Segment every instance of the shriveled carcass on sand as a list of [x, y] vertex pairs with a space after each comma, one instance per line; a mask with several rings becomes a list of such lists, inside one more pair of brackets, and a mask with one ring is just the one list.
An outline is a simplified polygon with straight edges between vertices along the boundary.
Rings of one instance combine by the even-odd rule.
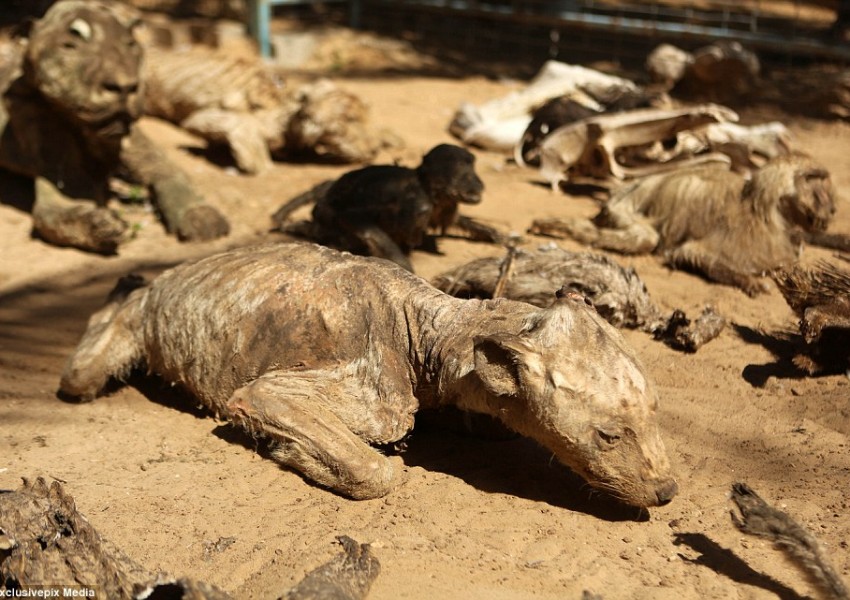
[[539, 146], [546, 137], [559, 128], [586, 118], [598, 116], [603, 113], [615, 113], [638, 108], [647, 108], [665, 103], [640, 88], [636, 91], [626, 90], [606, 104], [593, 104], [589, 106], [587, 102], [570, 94], [559, 96], [549, 100], [532, 111], [530, 122], [513, 150], [515, 161], [522, 166], [539, 166]]
[[765, 501], [745, 483], [733, 483], [731, 497], [740, 512], [740, 518], [735, 511], [729, 511], [733, 522], [741, 532], [771, 541], [775, 547], [783, 552], [791, 563], [795, 566], [813, 583], [824, 600], [850, 600], [850, 592], [837, 571], [831, 563], [829, 554], [812, 533], [793, 519], [790, 515], [773, 507]]
[[761, 68], [760, 62], [757, 56], [737, 41], [726, 41], [722, 40], [697, 49], [691, 53], [668, 44], [661, 44], [648, 55], [646, 61], [646, 69], [652, 79], [677, 96], [683, 95], [689, 98], [714, 101], [729, 101], [739, 98], [758, 88]]
[[146, 90], [145, 107], [146, 113], [178, 124], [211, 144], [227, 147], [238, 168], [247, 173], [259, 173], [271, 167], [273, 158], [293, 157], [344, 163], [369, 162], [389, 139], [369, 125], [369, 109], [361, 99], [326, 79], [294, 88], [285, 84], [282, 78], [257, 58], [234, 56], [199, 48], [177, 51], [152, 48], [145, 69]]
[[850, 372], [850, 272], [827, 262], [820, 262], [813, 269], [798, 265], [775, 272], [772, 276], [787, 303], [800, 319], [799, 326], [805, 345], [805, 351], [793, 358], [795, 364], [810, 374], [844, 372]]
[[706, 166], [650, 176], [626, 185], [616, 191], [593, 220], [542, 219], [532, 223], [531, 232], [559, 237], [571, 237], [591, 246], [628, 254], [658, 253], [674, 268], [693, 270], [716, 282], [736, 286], [751, 295], [767, 290], [761, 276], [774, 269], [794, 263], [798, 256], [802, 236], [814, 239], [825, 230], [836, 211], [830, 175], [824, 167], [809, 157], [795, 154], [775, 157], [748, 179], [722, 166]]
[[603, 318], [616, 327], [637, 328], [650, 333], [674, 347], [692, 352], [719, 335], [725, 325], [725, 319], [709, 308], [692, 324], [680, 310], [666, 319], [650, 297], [645, 285], [633, 268], [624, 268], [603, 254], [571, 252], [554, 246], [542, 246], [535, 250], [510, 248], [507, 257], [490, 257], [477, 259], [437, 276], [431, 283], [445, 292], [461, 298], [488, 298], [501, 297], [526, 302], [541, 307], [548, 307], [555, 301], [556, 293], [572, 292], [580, 295], [596, 309]]
[[[440, 144], [430, 150], [416, 169], [395, 165], [374, 165], [348, 172], [338, 179], [322, 183], [289, 201], [272, 216], [273, 223], [280, 231], [303, 235], [314, 241], [356, 253], [389, 259], [412, 271], [408, 255], [412, 249], [422, 246], [427, 232], [431, 230], [444, 236], [452, 226], [463, 230], [471, 237], [482, 241], [499, 242], [507, 238], [491, 227], [458, 214], [458, 203], [477, 204], [482, 200], [484, 185], [474, 169], [475, 157], [467, 149], [448, 144]], [[294, 210], [314, 202], [311, 222], [287, 223], [287, 219]]]
[[569, 98], [592, 111], [599, 112], [626, 99], [642, 97], [642, 90], [634, 82], [582, 66], [548, 60], [533, 79], [523, 88], [477, 106], [464, 102], [455, 113], [448, 130], [465, 144], [502, 152], [510, 153], [520, 140], [531, 122], [534, 112], [549, 101], [558, 98]]
[[[744, 172], [763, 165], [768, 159], [791, 152], [792, 135], [781, 122], [772, 122], [747, 126], [737, 124], [738, 116], [728, 108], [712, 104], [677, 108], [645, 108], [600, 114], [591, 112], [579, 118], [560, 121], [560, 117], [584, 114], [574, 106], [567, 106], [563, 114], [557, 109], [565, 104], [559, 100], [542, 108], [553, 112], [543, 114], [544, 123], [533, 122], [513, 152], [517, 164], [539, 167], [542, 175], [553, 187], [562, 182], [614, 187], [622, 180], [705, 163], [716, 162], [731, 164], [734, 169]], [[531, 128], [536, 125], [542, 128], [538, 132]]]
[[15, 44], [6, 60], [0, 62], [0, 169], [32, 180], [34, 189], [32, 211], [34, 232], [50, 243], [110, 254], [127, 238], [128, 224], [107, 205], [112, 196], [110, 180], [119, 174], [149, 188], [167, 229], [183, 240], [207, 240], [228, 234], [229, 226], [225, 218], [196, 192], [185, 173], [178, 169], [141, 131], [136, 123], [142, 113], [143, 82], [141, 75], [143, 51], [135, 36], [140, 14], [125, 4], [95, 0], [64, 0], [56, 3], [32, 26], [26, 43]]
[[[149, 571], [106, 540], [77, 509], [73, 498], [57, 480], [49, 484], [41, 476], [33, 481], [25, 479], [22, 486], [14, 491], [0, 490], [0, 581], [3, 589], [17, 592], [39, 590], [39, 597], [50, 597], [55, 589], [59, 597], [95, 597], [122, 600], [156, 598], [182, 598], [196, 600], [230, 600], [231, 596], [216, 586], [201, 581]], [[354, 600], [365, 598], [381, 566], [366, 544], [359, 544], [347, 536], [338, 536], [344, 552], [311, 572], [284, 596], [289, 600], [307, 600], [321, 597]]]
[[541, 176], [554, 187], [561, 183], [586, 184], [609, 188], [616, 187], [624, 180], [705, 164], [726, 164], [743, 173], [762, 165], [771, 158], [791, 153], [791, 135], [783, 124], [775, 122], [747, 126], [737, 125], [738, 115], [728, 107], [712, 104], [669, 109], [644, 108], [588, 117], [556, 129], [541, 140], [537, 148], [516, 147], [515, 160], [522, 165], [524, 152], [536, 158]]
[[678, 491], [657, 425], [657, 390], [620, 334], [577, 295], [567, 294], [546, 310], [510, 300], [462, 300], [446, 295], [418, 277], [385, 260], [359, 257], [311, 244], [273, 244], [227, 251], [165, 272], [148, 286], [117, 294], [96, 314], [63, 372], [59, 391], [68, 396], [92, 400], [109, 381], [141, 366], [188, 391], [211, 410], [278, 444], [274, 456], [312, 481], [357, 499], [387, 495], [397, 482], [398, 467], [369, 444], [393, 443], [410, 433], [418, 410], [449, 406], [494, 417], [513, 430], [537, 441], [592, 484], [637, 507], [666, 504]]

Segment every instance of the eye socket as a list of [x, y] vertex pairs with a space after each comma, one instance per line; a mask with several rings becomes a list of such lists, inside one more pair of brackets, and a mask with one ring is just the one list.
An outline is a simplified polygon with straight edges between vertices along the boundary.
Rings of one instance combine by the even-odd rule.
[[81, 39], [88, 42], [92, 36], [92, 29], [90, 24], [83, 19], [77, 17], [69, 26], [69, 32]]
[[620, 442], [621, 436], [617, 433], [611, 430], [598, 429], [594, 429], [598, 444], [605, 449], [613, 448]]

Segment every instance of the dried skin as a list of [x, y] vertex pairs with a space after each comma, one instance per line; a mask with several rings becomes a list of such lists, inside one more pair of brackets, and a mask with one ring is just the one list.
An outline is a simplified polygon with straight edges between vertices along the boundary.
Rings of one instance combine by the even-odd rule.
[[359, 98], [339, 88], [327, 79], [293, 89], [287, 88], [281, 78], [259, 60], [194, 49], [182, 52], [154, 50], [145, 70], [146, 90], [146, 112], [180, 125], [214, 145], [223, 145], [229, 149], [238, 167], [246, 173], [259, 173], [271, 167], [273, 156], [296, 156], [345, 163], [368, 162], [385, 144], [385, 140], [368, 126], [368, 108]]
[[816, 538], [787, 514], [769, 505], [745, 483], [735, 483], [732, 487], [732, 499], [741, 513], [740, 519], [735, 512], [730, 511], [733, 522], [742, 532], [771, 540], [780, 549], [784, 551], [793, 564], [804, 572], [818, 588], [824, 598], [830, 600], [847, 600], [850, 596], [844, 583], [827, 559], [824, 552]]
[[674, 267], [698, 272], [713, 281], [736, 286], [752, 296], [766, 290], [761, 275], [781, 266], [795, 263], [799, 249], [799, 231], [823, 231], [833, 217], [835, 206], [829, 172], [811, 159], [800, 155], [775, 157], [749, 179], [721, 167], [705, 167], [646, 177], [617, 191], [592, 221], [552, 219], [533, 223], [531, 232], [562, 237], [569, 236], [592, 246], [628, 254], [656, 253], [662, 255]]
[[603, 113], [612, 113], [646, 106], [663, 100], [639, 88], [634, 90], [624, 89], [621, 93], [605, 102], [595, 99], [593, 108], [571, 95], [559, 96], [548, 101], [533, 111], [531, 121], [514, 150], [514, 157], [518, 165], [540, 166], [540, 145], [549, 134], [561, 127]]
[[[109, 178], [123, 169], [142, 184], [152, 186], [169, 230], [182, 232], [182, 238], [215, 237], [226, 231], [226, 222], [192, 190], [187, 178], [156, 149], [134, 125], [141, 114], [142, 82], [140, 78], [142, 51], [133, 34], [139, 16], [124, 4], [94, 0], [64, 0], [55, 4], [33, 27], [29, 39], [0, 70], [0, 167], [36, 180], [33, 218], [35, 231], [48, 242], [104, 253], [114, 252], [125, 236], [127, 224], [105, 206], [110, 196]], [[196, 231], [200, 210], [215, 214], [205, 219], [217, 228], [212, 234]], [[183, 214], [195, 216], [192, 223], [182, 221]], [[141, 153], [134, 148], [141, 143], [142, 164], [135, 160]]]
[[805, 352], [795, 357], [793, 362], [811, 374], [826, 372], [843, 372], [850, 369], [850, 274], [829, 263], [821, 262], [813, 269], [796, 266], [775, 272], [772, 276], [789, 306], [800, 317], [799, 328], [806, 346]]
[[602, 317], [616, 327], [638, 328], [653, 333], [656, 338], [677, 349], [693, 352], [718, 336], [725, 326], [725, 319], [709, 308], [693, 323], [678, 309], [668, 318], [664, 318], [649, 296], [645, 286], [633, 269], [625, 269], [603, 255], [590, 253], [575, 253], [552, 247], [542, 247], [536, 251], [513, 251], [505, 260], [495, 257], [478, 259], [439, 276], [433, 282], [435, 286], [452, 295], [465, 298], [481, 298], [502, 297], [527, 302], [536, 306], [545, 307], [553, 304], [556, 291], [576, 293], [592, 304]]
[[[49, 485], [40, 477], [33, 482], [26, 480], [18, 491], [0, 491], [0, 585], [0, 589], [15, 589], [33, 586], [60, 586], [77, 585], [96, 590], [98, 597], [119, 600], [169, 596], [193, 600], [230, 600], [231, 596], [211, 584], [186, 578], [176, 578], [162, 573], [154, 575], [100, 536], [83, 515], [78, 512], [73, 499], [57, 481]], [[331, 598], [335, 600], [358, 600], [366, 597], [372, 583], [380, 571], [380, 565], [366, 544], [361, 545], [346, 536], [340, 536], [344, 552], [310, 573], [284, 596], [288, 600], [309, 600], [319, 598]]]
[[[422, 245], [428, 231], [435, 231], [444, 236], [451, 227], [462, 228], [477, 240], [500, 241], [505, 238], [493, 229], [458, 214], [458, 203], [476, 204], [481, 201], [484, 185], [474, 169], [475, 157], [464, 148], [443, 143], [430, 150], [416, 169], [392, 165], [375, 165], [348, 172], [337, 180], [320, 184], [311, 190], [292, 199], [275, 213], [272, 220], [283, 232], [304, 234], [315, 241], [355, 253], [385, 258], [413, 271], [407, 254]], [[285, 224], [287, 218], [296, 208], [315, 202], [310, 225]]]
[[[555, 300], [555, 292], [564, 286], [588, 299], [602, 316], [615, 327], [628, 327], [652, 330], [662, 323], [660, 312], [650, 298], [645, 286], [634, 269], [625, 269], [603, 255], [590, 253], [574, 253], [554, 247], [542, 247], [536, 251], [518, 250], [514, 259], [511, 275], [506, 279], [501, 297], [522, 301], [541, 307], [550, 306]], [[503, 260], [497, 256], [474, 260], [433, 279], [434, 286], [452, 295], [464, 298], [494, 298], [496, 285], [500, 278], [500, 270]]]
[[141, 366], [184, 388], [208, 407], [254, 433], [277, 441], [275, 457], [315, 482], [354, 498], [374, 498], [388, 493], [398, 480], [396, 463], [370, 446], [400, 441], [412, 428], [418, 409], [449, 406], [493, 416], [518, 433], [535, 439], [591, 483], [638, 507], [667, 503], [677, 492], [656, 420], [657, 392], [622, 336], [581, 300], [566, 296], [545, 310], [510, 300], [479, 301], [454, 299], [388, 261], [353, 256], [310, 244], [277, 244], [229, 251], [167, 271], [148, 287], [117, 295], [91, 318], [87, 332], [67, 364], [60, 383], [60, 392], [87, 400], [96, 396], [108, 381]]

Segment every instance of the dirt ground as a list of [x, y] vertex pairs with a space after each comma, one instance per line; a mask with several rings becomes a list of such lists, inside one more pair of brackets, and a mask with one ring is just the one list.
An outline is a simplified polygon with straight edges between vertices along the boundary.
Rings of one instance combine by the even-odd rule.
[[[274, 598], [338, 550], [333, 539], [342, 533], [372, 545], [383, 566], [370, 596], [373, 600], [455, 598], [474, 600], [580, 598], [585, 589], [608, 598], [804, 598], [816, 592], [768, 543], [742, 536], [730, 523], [729, 484], [742, 480], [817, 534], [839, 573], [850, 574], [850, 383], [845, 375], [800, 379], [769, 351], [770, 334], [796, 328], [795, 318], [776, 290], [757, 298], [664, 267], [653, 257], [615, 258], [636, 268], [657, 303], [667, 311], [678, 307], [693, 315], [710, 302], [733, 323], [716, 340], [693, 355], [676, 352], [638, 332], [626, 332], [661, 391], [660, 421], [682, 492], [670, 505], [642, 512], [595, 493], [528, 440], [487, 441], [432, 429], [417, 429], [404, 455], [406, 482], [385, 499], [351, 501], [318, 488], [276, 464], [248, 438], [158, 382], [136, 375], [129, 385], [88, 404], [65, 403], [55, 397], [60, 371], [94, 311], [119, 276], [137, 270], [151, 275], [178, 262], [269, 237], [270, 214], [289, 197], [347, 169], [339, 166], [279, 163], [263, 176], [244, 177], [197, 154], [198, 140], [168, 124], [147, 118], [142, 125], [234, 224], [231, 237], [212, 243], [184, 245], [167, 236], [154, 216], [141, 205], [120, 208], [139, 231], [115, 258], [52, 247], [30, 237], [30, 216], [10, 204], [0, 206], [0, 489], [17, 488], [22, 477], [60, 479], [96, 528], [146, 567], [208, 580], [241, 598]], [[445, 129], [460, 101], [481, 102], [516, 88], [520, 81], [397, 75], [337, 79], [339, 84], [369, 102], [375, 124], [395, 131], [406, 145], [378, 159], [412, 165], [434, 144], [453, 141]], [[554, 193], [498, 154], [476, 151], [479, 173], [487, 185], [483, 203], [464, 212], [521, 233], [536, 217], [592, 215], [597, 206], [591, 198]], [[786, 118], [800, 147], [828, 165], [841, 198], [833, 230], [850, 234], [850, 124]], [[502, 253], [498, 247], [453, 238], [440, 240], [441, 255], [414, 252], [413, 265], [426, 279], [475, 257]], [[829, 256], [825, 251], [806, 249], [806, 260]], [[549, 241], [526, 237], [529, 247]]]

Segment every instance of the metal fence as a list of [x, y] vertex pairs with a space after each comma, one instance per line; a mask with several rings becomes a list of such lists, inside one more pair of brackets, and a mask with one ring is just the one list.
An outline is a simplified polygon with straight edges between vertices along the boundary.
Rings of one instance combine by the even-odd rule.
[[546, 58], [569, 60], [574, 56], [590, 59], [643, 60], [649, 48], [663, 42], [670, 42], [687, 49], [718, 40], [736, 40], [759, 53], [780, 60], [825, 60], [850, 62], [850, 45], [838, 39], [832, 32], [838, 2], [790, 0], [670, 0], [666, 2], [628, 0], [623, 2], [587, 0], [359, 0], [359, 25], [390, 35], [402, 35], [449, 50], [478, 53], [496, 60], [528, 60], [537, 65]]

